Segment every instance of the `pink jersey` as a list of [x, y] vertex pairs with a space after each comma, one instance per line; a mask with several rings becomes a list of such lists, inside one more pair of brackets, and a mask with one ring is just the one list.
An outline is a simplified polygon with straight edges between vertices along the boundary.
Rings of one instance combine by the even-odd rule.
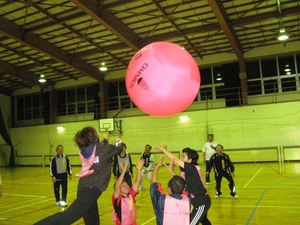
[[183, 199], [178, 199], [170, 196], [166, 196], [165, 200], [164, 209], [163, 225], [189, 225], [190, 223], [190, 202], [187, 196], [185, 195], [181, 195]]

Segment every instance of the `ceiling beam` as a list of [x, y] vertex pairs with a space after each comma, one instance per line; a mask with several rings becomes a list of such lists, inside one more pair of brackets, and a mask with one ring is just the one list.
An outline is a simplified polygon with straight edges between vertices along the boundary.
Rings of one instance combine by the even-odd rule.
[[230, 22], [229, 18], [221, 1], [222, 0], [208, 0], [208, 2], [219, 23], [234, 51], [237, 56], [238, 59], [243, 59], [243, 49], [235, 32], [233, 28], [230, 24]]
[[52, 58], [53, 59], [79, 71], [88, 76], [100, 82], [102, 82], [104, 79], [103, 75], [99, 71], [98, 69], [79, 59], [72, 59], [69, 54], [63, 51], [57, 47], [44, 40], [32, 33], [23, 33], [19, 27], [12, 23], [6, 20], [2, 17], [0, 17], [0, 32], [13, 39], [20, 42], [25, 45], [30, 47]]
[[110, 31], [115, 35], [123, 42], [130, 46], [134, 51], [138, 51], [142, 46], [138, 43], [139, 37], [131, 30], [116, 18], [113, 14], [108, 11], [104, 11], [100, 9], [97, 8], [97, 1], [91, 0], [88, 1], [84, 0], [70, 0], [81, 9], [88, 15], [89, 15], [100, 24]]
[[35, 74], [25, 70], [19, 71], [16, 67], [9, 64], [5, 62], [1, 61], [0, 62], [0, 67], [3, 72], [8, 74], [19, 79], [21, 79], [32, 84], [37, 86], [41, 88], [43, 88], [46, 86], [54, 86], [54, 84], [52, 81], [48, 80], [44, 83], [42, 83], [38, 82], [39, 78], [40, 77]]

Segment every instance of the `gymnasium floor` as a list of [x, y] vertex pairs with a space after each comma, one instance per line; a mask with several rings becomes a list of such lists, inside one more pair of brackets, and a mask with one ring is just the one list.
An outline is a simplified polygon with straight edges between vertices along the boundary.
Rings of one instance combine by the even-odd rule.
[[[239, 199], [234, 199], [230, 197], [226, 179], [222, 181], [222, 188], [223, 196], [219, 199], [214, 199], [214, 181], [207, 187], [212, 200], [212, 205], [208, 213], [208, 217], [213, 225], [266, 225], [270, 224], [275, 225], [300, 225], [300, 197], [299, 193], [300, 181], [300, 162], [291, 162], [289, 163], [257, 163], [235, 164], [236, 170], [235, 182]], [[29, 225], [45, 217], [61, 211], [63, 209], [55, 205], [52, 183], [48, 171], [48, 167], [22, 167], [8, 168], [0, 167], [0, 173], [2, 174], [3, 190], [4, 194], [0, 199], [0, 225]], [[149, 188], [145, 191], [141, 191], [137, 196], [138, 225], [155, 225], [155, 219], [149, 195]], [[114, 224], [111, 220], [112, 208], [111, 203], [112, 187], [115, 180], [112, 178], [108, 188], [98, 200], [99, 210], [102, 225], [107, 225]], [[70, 205], [76, 196], [77, 178], [74, 176], [72, 181], [69, 182], [68, 202]], [[161, 168], [158, 178], [165, 187], [170, 177], [165, 168]], [[73, 167], [74, 174], [80, 171], [80, 167]], [[82, 219], [73, 224], [84, 224]], [[206, 168], [201, 165], [202, 172]], [[145, 181], [146, 185], [151, 184]]]

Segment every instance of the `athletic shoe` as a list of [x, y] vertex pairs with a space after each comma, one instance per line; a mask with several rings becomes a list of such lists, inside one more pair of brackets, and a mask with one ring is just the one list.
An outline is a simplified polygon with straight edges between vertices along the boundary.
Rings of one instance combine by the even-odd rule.
[[239, 198], [239, 196], [238, 195], [234, 195], [234, 196], [231, 197], [233, 198]]
[[216, 199], [221, 197], [221, 195], [215, 195], [215, 197]]
[[58, 206], [60, 206], [60, 201], [57, 201], [56, 204]]
[[138, 189], [140, 190], [138, 191], [144, 191], [146, 189], [143, 187]]
[[64, 201], [60, 201], [60, 206], [62, 207], [66, 207], [68, 204]]

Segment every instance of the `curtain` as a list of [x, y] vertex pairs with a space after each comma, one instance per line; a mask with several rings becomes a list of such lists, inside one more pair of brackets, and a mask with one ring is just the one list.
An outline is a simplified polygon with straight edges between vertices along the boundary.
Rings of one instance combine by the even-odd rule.
[[0, 134], [4, 140], [11, 148], [10, 158], [9, 162], [9, 166], [15, 166], [14, 155], [14, 149], [12, 143], [12, 142], [6, 128], [5, 122], [2, 112], [1, 105], [0, 107]]

